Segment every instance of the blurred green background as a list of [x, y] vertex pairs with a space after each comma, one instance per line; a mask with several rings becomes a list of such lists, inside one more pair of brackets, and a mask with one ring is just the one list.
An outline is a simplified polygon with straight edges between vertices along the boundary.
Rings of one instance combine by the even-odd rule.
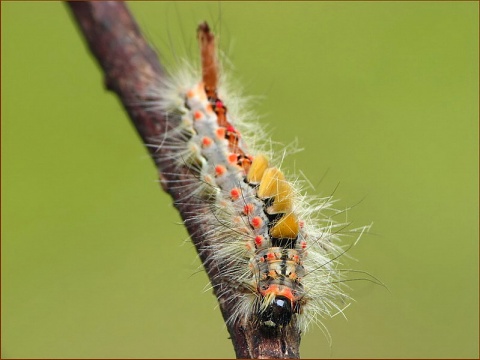
[[[340, 316], [324, 321], [334, 339], [331, 347], [320, 329], [312, 329], [302, 339], [302, 357], [436, 357], [478, 357], [478, 76], [478, 2], [424, 2], [168, 3], [135, 2], [129, 6], [149, 39], [158, 47], [167, 63], [172, 61], [172, 52], [196, 53], [195, 29], [200, 20], [209, 20], [221, 37], [221, 44], [235, 66], [231, 73], [244, 84], [247, 95], [265, 95], [255, 108], [272, 131], [272, 139], [286, 144], [297, 138], [305, 151], [287, 158], [284, 168], [302, 170], [323, 196], [334, 192], [340, 208], [363, 201], [348, 213], [354, 227], [374, 222], [372, 230], [350, 253], [358, 262], [348, 260], [346, 266], [367, 271], [381, 279], [390, 290], [362, 281], [352, 283], [352, 296], [357, 300], [346, 312], [347, 320]], [[2, 2], [2, 358], [76, 358], [233, 357], [234, 353], [214, 297], [203, 290], [208, 282], [188, 238], [170, 199], [156, 183], [156, 171], [115, 96], [104, 89], [100, 70], [89, 54], [64, 3]]]

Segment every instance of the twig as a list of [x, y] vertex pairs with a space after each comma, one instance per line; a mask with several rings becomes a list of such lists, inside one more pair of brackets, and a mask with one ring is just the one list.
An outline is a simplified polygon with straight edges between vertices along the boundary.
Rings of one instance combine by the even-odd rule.
[[[154, 82], [166, 75], [155, 53], [143, 37], [135, 21], [123, 2], [67, 2], [72, 14], [91, 51], [96, 58], [104, 73], [106, 87], [117, 94], [123, 106], [129, 115], [144, 144], [149, 143], [152, 138], [160, 138], [167, 128], [166, 119], [159, 114], [147, 111], [138, 100], [139, 94], [143, 94]], [[205, 234], [211, 234], [207, 224], [200, 226], [193, 221], [193, 216], [210, 211], [207, 205], [193, 197], [187, 204], [181, 201], [183, 194], [173, 185], [181, 181], [186, 185], [199, 182], [186, 168], [179, 171], [174, 164], [157, 160], [156, 164], [163, 189], [171, 195], [211, 280], [215, 295], [217, 296], [224, 319], [228, 319], [232, 314], [232, 303], [227, 301], [232, 293], [222, 291], [219, 299], [218, 290], [226, 285], [219, 283], [218, 277], [219, 265], [211, 260], [208, 250], [198, 251], [212, 240]], [[300, 333], [292, 326], [286, 327], [281, 333], [271, 334], [265, 332], [252, 321], [243, 326], [238, 322], [233, 324], [226, 323], [238, 358], [299, 358]], [[152, 159], [169, 158], [168, 153], [172, 151], [166, 148], [157, 149], [149, 148]], [[158, 150], [162, 152], [161, 156], [153, 156]]]

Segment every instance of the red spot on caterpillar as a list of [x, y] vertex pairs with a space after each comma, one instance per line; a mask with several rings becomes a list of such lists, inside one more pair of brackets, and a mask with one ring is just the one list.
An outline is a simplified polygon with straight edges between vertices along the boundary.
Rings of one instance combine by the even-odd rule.
[[298, 264], [300, 263], [300, 256], [298, 254], [297, 250], [291, 249], [289, 249], [287, 253], [287, 257], [289, 261], [290, 260]]
[[207, 147], [211, 145], [213, 141], [212, 140], [211, 138], [207, 137], [203, 137], [202, 141], [202, 145], [205, 147]]
[[269, 261], [275, 260], [276, 258], [275, 254], [272, 252], [270, 252], [266, 254], [266, 259]]
[[241, 192], [239, 188], [234, 188], [230, 191], [230, 195], [232, 199], [232, 200], [236, 200], [240, 198]]
[[243, 210], [244, 214], [246, 214], [247, 215], [252, 213], [254, 209], [254, 205], [250, 203], [245, 205]]
[[300, 245], [302, 249], [306, 249], [307, 248], [307, 244], [306, 241], [302, 241], [301, 240]]
[[195, 111], [194, 115], [194, 119], [196, 120], [200, 120], [203, 116], [202, 112], [200, 111]]
[[261, 227], [263, 223], [262, 219], [258, 216], [254, 217], [253, 217], [251, 221], [251, 225], [255, 228], [257, 228]]
[[298, 223], [300, 228], [304, 228], [305, 224], [306, 223], [302, 220], [298, 220], [300, 221]]
[[215, 170], [216, 176], [220, 176], [224, 175], [227, 170], [226, 170], [225, 166], [221, 165], [217, 165], [215, 168]]
[[257, 247], [260, 247], [262, 244], [264, 240], [264, 237], [260, 235], [259, 235], [255, 237], [255, 243]]
[[224, 139], [225, 137], [226, 132], [226, 128], [222, 127], [220, 127], [216, 129], [216, 135], [218, 139]]
[[237, 163], [238, 155], [233, 153], [229, 155], [228, 158], [229, 163], [234, 164], [236, 164]]
[[193, 90], [189, 90], [186, 95], [188, 97], [186, 98], [190, 98], [194, 97], [195, 93]]

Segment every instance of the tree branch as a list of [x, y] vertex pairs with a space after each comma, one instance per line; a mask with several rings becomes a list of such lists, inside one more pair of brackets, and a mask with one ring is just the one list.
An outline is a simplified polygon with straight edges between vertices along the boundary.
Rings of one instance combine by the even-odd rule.
[[[104, 73], [105, 85], [108, 89], [116, 93], [145, 145], [153, 139], [159, 139], [168, 127], [166, 120], [161, 114], [147, 111], [139, 100], [139, 94], [145, 94], [146, 90], [166, 75], [158, 60], [157, 55], [142, 36], [138, 26], [123, 2], [67, 2], [80, 31], [83, 35], [90, 50], [96, 58]], [[217, 296], [224, 319], [228, 319], [233, 313], [232, 302], [227, 300], [234, 298], [233, 290], [221, 291], [226, 285], [219, 282], [218, 274], [220, 266], [210, 258], [207, 244], [212, 241], [207, 234], [211, 234], [208, 224], [199, 225], [192, 220], [197, 215], [211, 211], [208, 205], [192, 196], [187, 203], [182, 202], [182, 192], [174, 185], [181, 181], [186, 185], [192, 185], [200, 181], [186, 168], [179, 170], [172, 162], [160, 161], [159, 158], [167, 158], [173, 150], [165, 148], [158, 149], [148, 148], [157, 168], [163, 189], [171, 195], [211, 280], [215, 295]], [[266, 332], [250, 320], [246, 325], [238, 323], [226, 323], [238, 358], [299, 358], [300, 333], [292, 325], [275, 334]], [[160, 151], [162, 156], [153, 156]]]

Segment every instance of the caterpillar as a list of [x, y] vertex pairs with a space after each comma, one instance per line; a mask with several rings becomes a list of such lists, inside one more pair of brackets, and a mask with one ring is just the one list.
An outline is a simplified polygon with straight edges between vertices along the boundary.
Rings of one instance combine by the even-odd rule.
[[[249, 113], [241, 113], [247, 102], [236, 98], [234, 102], [230, 101], [228, 84], [218, 59], [215, 37], [207, 23], [201, 23], [197, 30], [200, 51], [201, 67], [197, 69], [185, 60], [181, 68], [149, 90], [149, 110], [159, 112], [166, 118], [170, 128], [165, 134], [148, 145], [159, 150], [163, 148], [174, 149], [176, 155], [165, 157], [158, 155], [156, 162], [174, 162], [176, 168], [186, 167], [199, 179], [195, 185], [176, 184], [183, 202], [193, 197], [209, 204], [210, 212], [195, 214], [194, 220], [198, 225], [210, 224], [209, 241], [199, 251], [208, 251], [212, 260], [219, 264], [219, 272], [213, 275], [222, 288], [217, 289], [220, 296], [229, 294], [227, 299], [234, 307], [233, 313], [227, 321], [231, 323], [252, 321], [267, 329], [274, 330], [293, 325], [303, 332], [314, 322], [323, 328], [322, 319], [343, 311], [350, 298], [345, 292], [342, 271], [337, 269], [340, 256], [346, 252], [340, 244], [340, 232], [346, 224], [336, 222], [325, 213], [332, 210], [333, 198], [315, 198], [304, 193], [299, 179], [290, 180], [278, 165], [282, 159], [264, 145], [266, 137], [259, 126], [249, 123]], [[370, 227], [360, 228], [360, 235]]]

